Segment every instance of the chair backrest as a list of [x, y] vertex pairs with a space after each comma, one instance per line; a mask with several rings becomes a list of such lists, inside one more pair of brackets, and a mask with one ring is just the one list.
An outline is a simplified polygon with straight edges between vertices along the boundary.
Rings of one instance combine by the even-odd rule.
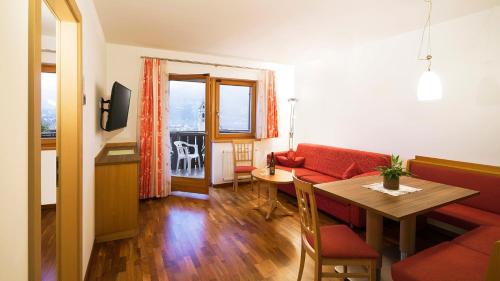
[[254, 166], [254, 141], [252, 140], [234, 140], [232, 141], [233, 149], [233, 160], [234, 166], [239, 166], [239, 164]]
[[186, 142], [180, 141], [175, 141], [174, 144], [177, 150], [178, 155], [181, 156], [186, 156], [187, 152], [186, 154], [186, 148], [185, 150], [184, 144], [188, 144]]
[[[313, 185], [298, 179], [293, 170], [293, 178], [297, 197], [298, 209], [300, 219], [302, 244], [306, 247], [306, 250], [318, 258], [321, 257], [321, 243], [319, 229], [319, 220]], [[312, 245], [308, 242], [308, 237], [315, 243]]]
[[486, 281], [495, 281], [500, 280], [500, 241], [496, 241], [494, 244], [492, 252], [490, 258], [489, 265], [486, 276]]

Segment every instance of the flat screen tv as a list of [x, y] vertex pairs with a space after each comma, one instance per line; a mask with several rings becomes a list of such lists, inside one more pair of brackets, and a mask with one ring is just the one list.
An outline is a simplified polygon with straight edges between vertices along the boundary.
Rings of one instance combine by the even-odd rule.
[[[108, 102], [101, 99], [101, 126], [103, 130], [107, 131], [111, 131], [126, 127], [127, 123], [130, 100], [131, 94], [131, 90], [121, 84], [115, 81], [112, 88], [111, 98]], [[108, 117], [105, 125], [103, 128], [103, 118], [104, 112], [108, 112]], [[104, 109], [104, 104], [109, 104], [108, 109]]]

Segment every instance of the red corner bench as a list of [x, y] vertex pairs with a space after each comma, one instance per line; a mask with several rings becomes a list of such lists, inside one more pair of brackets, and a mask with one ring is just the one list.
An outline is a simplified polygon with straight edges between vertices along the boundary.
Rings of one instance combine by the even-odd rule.
[[429, 218], [436, 220], [467, 230], [483, 225], [500, 226], [500, 167], [468, 163], [420, 156], [416, 156], [416, 159], [408, 161], [408, 170], [416, 177], [432, 181], [481, 191], [479, 195], [458, 203], [448, 205], [438, 209], [428, 214]]
[[[295, 152], [295, 157], [304, 157], [305, 159], [302, 165], [298, 167], [292, 167], [280, 165], [278, 161], [276, 168], [289, 171], [295, 170], [296, 176], [302, 180], [315, 184], [329, 182], [337, 181], [345, 179], [378, 174], [374, 169], [379, 166], [386, 166], [390, 165], [390, 156], [382, 154], [342, 148], [321, 145], [300, 143]], [[345, 202], [338, 201], [316, 193], [317, 208], [341, 220], [346, 223], [362, 228], [365, 224], [365, 213], [363, 209]], [[287, 184], [285, 185], [278, 185], [278, 189], [291, 195], [296, 196], [295, 189], [293, 184]], [[283, 156], [287, 156], [288, 152], [277, 152], [274, 157]], [[268, 155], [268, 162], [270, 159], [270, 155]], [[344, 174], [349, 170], [348, 175]]]
[[[408, 160], [408, 169], [414, 176], [433, 181], [472, 189], [479, 190], [481, 195], [463, 201], [440, 208], [428, 214], [427, 217], [467, 230], [474, 229], [449, 242], [445, 242], [421, 252], [392, 266], [392, 276], [394, 281], [469, 281], [500, 280], [500, 259], [497, 254], [500, 250], [500, 167], [475, 164], [427, 157], [417, 156], [415, 160]], [[497, 246], [493, 251], [495, 242]]]

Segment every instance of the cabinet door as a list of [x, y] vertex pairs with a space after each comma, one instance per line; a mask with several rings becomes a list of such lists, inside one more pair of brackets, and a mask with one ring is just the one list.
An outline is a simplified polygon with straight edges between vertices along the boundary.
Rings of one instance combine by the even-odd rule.
[[100, 240], [111, 240], [134, 235], [137, 230], [138, 202], [138, 168], [137, 163], [123, 163], [125, 164], [104, 165], [96, 167], [96, 184], [95, 199], [96, 213], [95, 218], [96, 226], [96, 236], [101, 238]]

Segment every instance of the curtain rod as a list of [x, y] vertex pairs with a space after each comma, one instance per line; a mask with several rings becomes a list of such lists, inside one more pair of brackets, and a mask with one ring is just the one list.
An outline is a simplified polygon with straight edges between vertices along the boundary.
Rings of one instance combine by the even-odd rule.
[[196, 64], [213, 66], [218, 67], [223, 67], [236, 68], [254, 70], [260, 70], [258, 71], [269, 70], [267, 69], [266, 69], [250, 67], [235, 65], [222, 64], [203, 62], [197, 61], [185, 60], [166, 58], [162, 58], [145, 56], [141, 56], [141, 58], [159, 59], [162, 60], [174, 62], [185, 63]]

